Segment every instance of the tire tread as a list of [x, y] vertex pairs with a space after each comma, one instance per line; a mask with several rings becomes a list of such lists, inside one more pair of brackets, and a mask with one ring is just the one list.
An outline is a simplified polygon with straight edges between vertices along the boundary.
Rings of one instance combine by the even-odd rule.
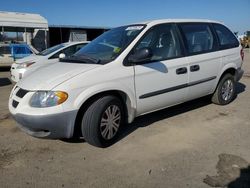
[[104, 143], [100, 137], [98, 127], [99, 129], [99, 119], [103, 111], [103, 109], [102, 108], [112, 101], [116, 101], [120, 103], [121, 104], [120, 100], [116, 97], [111, 95], [106, 95], [108, 96], [103, 96], [94, 101], [85, 112], [82, 119], [82, 132], [83, 138], [90, 144], [99, 147], [106, 147], [111, 144], [107, 143]]
[[[225, 73], [227, 74], [223, 75], [219, 82], [213, 95], [211, 99], [211, 100], [214, 104], [221, 105], [225, 105], [230, 103], [235, 97], [235, 80], [234, 75], [233, 75], [229, 73]], [[222, 85], [226, 79], [227, 79], [230, 78], [233, 80], [234, 85], [234, 89], [232, 98], [228, 101], [226, 102], [221, 100], [220, 97], [220, 89], [222, 86]]]

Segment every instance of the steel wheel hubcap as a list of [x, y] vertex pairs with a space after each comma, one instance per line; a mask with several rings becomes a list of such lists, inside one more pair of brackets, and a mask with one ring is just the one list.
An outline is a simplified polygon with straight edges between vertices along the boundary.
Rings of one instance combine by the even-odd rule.
[[118, 106], [114, 105], [112, 105], [108, 107], [103, 114], [101, 120], [100, 128], [102, 137], [107, 140], [109, 140], [113, 138], [116, 134], [119, 128], [121, 120], [121, 112]]
[[222, 88], [222, 99], [225, 101], [229, 100], [230, 99], [231, 99], [233, 92], [233, 84], [232, 80], [227, 80], [223, 83]]

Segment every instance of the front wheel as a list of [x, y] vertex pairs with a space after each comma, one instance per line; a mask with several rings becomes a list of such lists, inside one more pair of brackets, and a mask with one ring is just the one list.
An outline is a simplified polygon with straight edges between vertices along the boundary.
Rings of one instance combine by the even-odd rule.
[[86, 111], [83, 116], [81, 125], [83, 138], [90, 144], [99, 147], [106, 147], [114, 143], [117, 136], [124, 121], [124, 112], [122, 103], [117, 97], [113, 96], [103, 96], [92, 103]]
[[234, 76], [230, 74], [225, 74], [219, 82], [219, 83], [212, 97], [212, 102], [216, 104], [223, 105], [229, 104], [235, 97], [236, 91], [236, 82]]

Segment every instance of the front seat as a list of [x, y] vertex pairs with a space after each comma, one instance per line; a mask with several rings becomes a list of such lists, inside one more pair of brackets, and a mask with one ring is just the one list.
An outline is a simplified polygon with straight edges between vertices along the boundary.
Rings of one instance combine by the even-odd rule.
[[160, 43], [158, 51], [157, 49], [157, 54], [163, 58], [161, 59], [166, 59], [174, 56], [175, 54], [174, 43], [172, 37], [170, 33], [164, 33], [160, 38]]

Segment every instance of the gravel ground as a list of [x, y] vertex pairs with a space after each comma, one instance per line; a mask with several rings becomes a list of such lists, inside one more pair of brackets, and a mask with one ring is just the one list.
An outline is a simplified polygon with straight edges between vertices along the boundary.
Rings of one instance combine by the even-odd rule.
[[238, 97], [228, 106], [218, 106], [210, 103], [209, 98], [203, 98], [137, 118], [135, 122], [127, 127], [118, 142], [109, 148], [102, 149], [91, 146], [81, 140], [69, 142], [58, 140], [51, 140], [37, 139], [27, 135], [18, 129], [9, 114], [7, 106], [8, 97], [12, 86], [8, 79], [10, 74], [6, 71], [0, 71], [0, 187], [103, 187], [144, 187], [174, 187], [178, 188], [189, 187], [206, 188], [211, 186], [246, 187], [250, 187], [245, 177], [249, 177], [250, 144], [250, 53], [246, 50], [244, 66], [245, 75], [237, 86]]

